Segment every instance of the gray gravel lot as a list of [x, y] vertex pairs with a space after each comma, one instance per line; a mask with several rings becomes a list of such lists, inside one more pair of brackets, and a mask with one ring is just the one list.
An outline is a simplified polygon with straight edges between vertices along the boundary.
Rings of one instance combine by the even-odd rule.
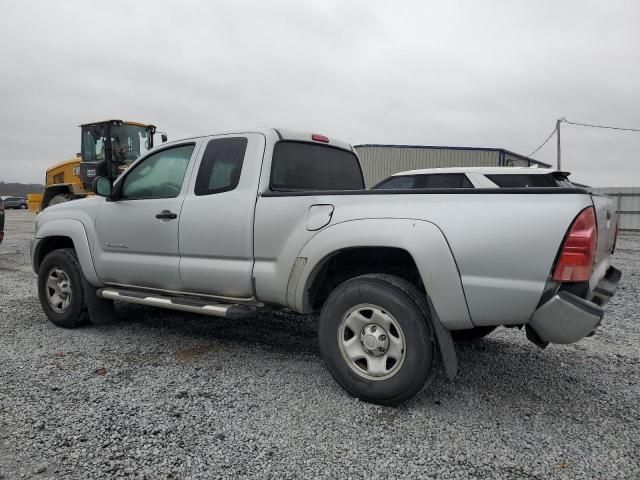
[[0, 478], [291, 478], [590, 478], [640, 478], [640, 235], [622, 235], [616, 255], [616, 265], [623, 270], [623, 279], [598, 335], [570, 346], [549, 346], [544, 352], [527, 341], [523, 331], [502, 329], [477, 344], [458, 345], [461, 374], [452, 384], [441, 374], [431, 388], [400, 408], [379, 407], [350, 398], [329, 376], [318, 353], [314, 319], [283, 313], [261, 315], [257, 320], [229, 321], [135, 306], [119, 305], [120, 322], [71, 330], [58, 329], [47, 321], [37, 300], [35, 276], [29, 268], [28, 245], [35, 217], [27, 212], [7, 211], [6, 238], [0, 249]]

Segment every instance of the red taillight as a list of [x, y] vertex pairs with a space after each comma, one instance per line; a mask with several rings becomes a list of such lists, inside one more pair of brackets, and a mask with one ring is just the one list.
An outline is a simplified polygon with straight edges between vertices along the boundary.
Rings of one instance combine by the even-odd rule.
[[553, 280], [560, 282], [577, 282], [588, 281], [591, 275], [596, 254], [597, 240], [597, 228], [594, 207], [588, 207], [581, 212], [574, 221], [565, 240], [555, 267], [553, 275]]
[[326, 143], [329, 143], [329, 138], [323, 135], [319, 134], [312, 134], [312, 140], [315, 141]]

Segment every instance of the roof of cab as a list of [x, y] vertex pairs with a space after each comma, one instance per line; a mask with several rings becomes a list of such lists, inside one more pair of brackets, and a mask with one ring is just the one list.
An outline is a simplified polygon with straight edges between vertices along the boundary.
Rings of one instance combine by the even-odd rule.
[[321, 142], [313, 140], [311, 136], [319, 134], [319, 132], [307, 132], [290, 130], [288, 129], [276, 128], [275, 130], [278, 134], [281, 140], [299, 141], [313, 143], [317, 143], [323, 145], [327, 145], [351, 151], [353, 151], [351, 144], [332, 137], [327, 137], [329, 141], [327, 142]]
[[174, 143], [219, 135], [241, 135], [251, 133], [260, 133], [266, 136], [275, 135], [279, 140], [305, 142], [335, 147], [349, 151], [353, 151], [351, 144], [328, 136], [329, 142], [322, 142], [313, 140], [311, 136], [318, 132], [305, 132], [279, 128], [254, 128], [243, 130], [232, 130], [213, 132], [197, 135], [192, 135], [156, 145], [156, 147], [169, 145]]

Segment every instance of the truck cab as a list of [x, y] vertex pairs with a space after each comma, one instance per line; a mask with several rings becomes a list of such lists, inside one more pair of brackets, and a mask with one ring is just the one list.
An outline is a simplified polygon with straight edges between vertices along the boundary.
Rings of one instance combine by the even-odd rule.
[[[262, 268], [261, 260], [254, 259], [255, 253], [276, 259], [283, 240], [282, 233], [256, 245], [256, 233], [261, 232], [270, 237], [272, 227], [262, 220], [272, 216], [271, 209], [264, 212], [256, 200], [259, 194], [290, 191], [364, 189], [364, 182], [358, 159], [348, 144], [338, 143], [331, 145], [313, 141], [310, 135], [299, 135], [279, 129], [280, 138], [273, 131], [227, 134], [189, 139], [165, 144], [131, 167], [127, 174], [114, 183], [108, 201], [101, 205], [96, 217], [95, 230], [96, 239], [94, 255], [97, 273], [104, 282], [219, 296], [228, 299], [251, 301], [257, 296], [254, 288], [262, 286], [262, 280], [254, 280], [254, 268]], [[307, 211], [314, 202], [312, 198], [302, 198], [291, 208], [304, 210], [291, 212], [297, 220], [299, 215], [307, 216]], [[271, 165], [269, 175], [262, 174], [267, 162]], [[311, 237], [315, 231], [303, 228], [304, 235]]]

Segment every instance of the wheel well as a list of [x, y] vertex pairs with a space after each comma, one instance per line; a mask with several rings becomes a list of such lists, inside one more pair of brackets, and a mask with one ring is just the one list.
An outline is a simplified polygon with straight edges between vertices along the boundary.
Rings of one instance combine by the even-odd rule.
[[319, 267], [308, 291], [309, 303], [314, 310], [319, 310], [333, 289], [342, 283], [357, 276], [373, 273], [384, 273], [397, 276], [410, 282], [424, 292], [424, 286], [419, 271], [413, 258], [406, 250], [390, 247], [358, 247], [342, 250], [326, 258]]
[[47, 207], [52, 198], [60, 194], [72, 193], [71, 187], [67, 185], [59, 185], [47, 187], [43, 196], [41, 210]]
[[42, 240], [39, 246], [35, 260], [35, 269], [38, 270], [41, 263], [48, 253], [54, 250], [65, 248], [74, 248], [73, 242], [71, 238], [63, 236], [51, 236], [53, 237], [48, 237]]

